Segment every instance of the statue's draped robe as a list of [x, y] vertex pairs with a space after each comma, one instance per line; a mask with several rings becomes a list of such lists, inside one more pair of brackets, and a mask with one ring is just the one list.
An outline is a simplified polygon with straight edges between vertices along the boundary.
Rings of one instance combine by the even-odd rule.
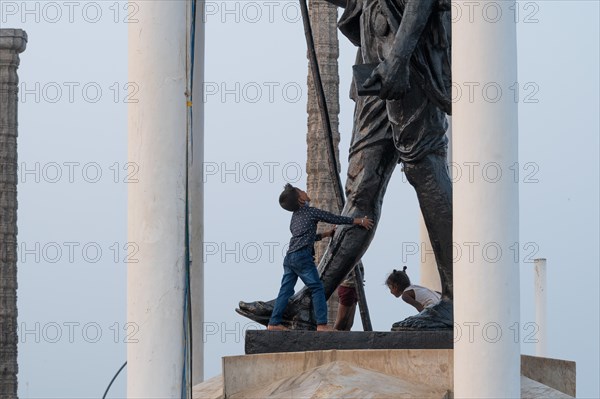
[[[356, 115], [359, 127], [373, 125], [369, 135], [361, 138], [361, 143], [355, 142], [351, 151], [358, 151], [362, 146], [383, 139], [382, 135], [392, 134], [395, 145], [400, 154], [400, 160], [404, 162], [417, 162], [430, 152], [445, 153], [447, 146], [445, 132], [447, 128], [446, 114], [451, 114], [450, 14], [448, 2], [439, 2], [430, 17], [410, 61], [410, 80], [411, 88], [399, 101], [387, 101], [385, 109], [371, 104], [370, 108], [381, 108], [380, 113], [384, 113], [388, 115], [374, 115], [371, 109]], [[347, 5], [338, 25], [342, 33], [361, 49], [358, 62], [370, 64], [382, 62], [389, 54], [401, 21], [405, 2], [401, 0], [347, 0]], [[393, 130], [377, 129], [374, 125], [382, 125], [382, 119], [388, 119], [391, 123]], [[370, 120], [360, 120], [361, 115]]]

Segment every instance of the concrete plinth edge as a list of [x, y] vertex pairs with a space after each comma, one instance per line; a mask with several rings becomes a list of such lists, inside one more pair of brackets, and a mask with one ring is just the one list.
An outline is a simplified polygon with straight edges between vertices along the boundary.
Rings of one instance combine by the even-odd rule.
[[[244, 398], [246, 393], [255, 394], [262, 389], [268, 391], [279, 383], [288, 388], [296, 381], [306, 380], [306, 376], [324, 375], [322, 371], [315, 373], [315, 369], [324, 370], [322, 366], [334, 363], [348, 365], [358, 374], [363, 369], [365, 374], [373, 372], [397, 378], [402, 384], [415, 384], [436, 394], [437, 399], [440, 392], [451, 392], [453, 388], [454, 369], [453, 351], [448, 349], [398, 349], [396, 350], [338, 350], [274, 353], [223, 357], [222, 362], [223, 374], [196, 386], [194, 390], [194, 399], [207, 399]], [[575, 362], [530, 356], [522, 356], [521, 397], [530, 399], [545, 398], [567, 398], [575, 396]], [[335, 373], [340, 367], [325, 368], [329, 373]]]

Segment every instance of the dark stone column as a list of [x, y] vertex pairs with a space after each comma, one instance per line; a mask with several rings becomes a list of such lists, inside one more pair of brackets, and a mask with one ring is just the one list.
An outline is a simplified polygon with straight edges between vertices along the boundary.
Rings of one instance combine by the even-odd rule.
[[18, 55], [26, 49], [27, 35], [22, 29], [0, 29], [0, 398], [13, 399], [17, 398], [17, 375], [18, 371], [17, 358], [17, 233], [17, 163], [18, 79], [17, 70], [20, 60]]

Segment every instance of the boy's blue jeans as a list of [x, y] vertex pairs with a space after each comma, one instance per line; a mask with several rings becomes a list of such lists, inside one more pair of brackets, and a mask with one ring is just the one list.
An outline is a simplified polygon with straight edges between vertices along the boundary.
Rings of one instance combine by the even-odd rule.
[[299, 277], [311, 291], [312, 299], [316, 321], [318, 325], [327, 324], [327, 306], [325, 298], [323, 286], [313, 259], [311, 248], [307, 247], [300, 250], [287, 254], [283, 263], [284, 273], [282, 279], [281, 286], [269, 323], [271, 325], [276, 325], [281, 324], [283, 314], [290, 298], [294, 293], [294, 287]]

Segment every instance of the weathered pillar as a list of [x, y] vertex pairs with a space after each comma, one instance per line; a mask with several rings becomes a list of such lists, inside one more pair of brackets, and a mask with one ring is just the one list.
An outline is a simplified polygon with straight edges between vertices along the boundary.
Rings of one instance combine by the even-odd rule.
[[0, 397], [8, 399], [17, 398], [18, 381], [17, 346], [18, 341], [17, 330], [17, 183], [17, 147], [18, 125], [18, 78], [17, 71], [20, 61], [19, 54], [25, 50], [27, 42], [27, 33], [20, 29], [0, 29], [0, 246]]
[[[339, 152], [338, 147], [340, 139], [339, 128], [339, 80], [338, 69], [339, 47], [337, 28], [337, 7], [323, 0], [309, 0], [309, 11], [320, 72], [330, 117], [335, 149], [339, 167]], [[328, 160], [329, 156], [325, 139], [327, 133], [323, 129], [323, 125], [312, 75], [312, 69], [309, 63], [307, 108], [308, 116], [307, 149], [307, 191], [312, 200], [311, 205], [337, 214], [341, 213], [335, 194], [334, 186], [336, 182], [332, 180]], [[337, 316], [338, 298], [336, 290], [328, 300], [328, 323], [334, 325]], [[330, 240], [315, 243], [315, 256], [317, 265], [324, 252]], [[319, 232], [325, 231], [325, 227], [320, 227]]]
[[454, 269], [454, 302], [455, 328], [461, 335], [456, 337], [454, 348], [454, 396], [458, 398], [520, 398], [519, 291], [519, 258], [514, 254], [519, 245], [519, 211], [518, 182], [513, 179], [509, 168], [518, 162], [518, 131], [517, 104], [511, 91], [517, 81], [516, 25], [511, 13], [515, 6], [514, 1], [476, 3], [467, 1], [452, 1], [452, 9], [453, 139], [453, 162], [462, 168], [462, 177], [454, 177], [453, 200], [453, 237], [455, 254]]
[[[128, 344], [127, 353], [128, 364], [127, 389], [129, 398], [179, 398], [183, 396], [184, 354], [184, 317], [186, 277], [186, 200], [190, 198], [188, 212], [192, 212], [190, 232], [192, 268], [191, 272], [193, 333], [193, 375], [186, 369], [186, 385], [202, 379], [202, 340], [197, 331], [202, 331], [202, 258], [201, 249], [203, 220], [201, 191], [202, 143], [202, 98], [201, 94], [203, 61], [201, 37], [197, 35], [194, 85], [195, 137], [188, 153], [188, 112], [190, 104], [187, 95], [190, 46], [189, 34], [191, 24], [190, 1], [148, 1], [138, 3], [137, 23], [129, 25], [129, 80], [139, 85], [138, 101], [129, 105], [128, 126], [128, 160], [139, 167], [139, 181], [128, 186], [128, 241], [136, 244], [135, 262], [128, 265], [128, 300], [127, 319], [137, 329], [136, 342]], [[189, 198], [186, 198], [186, 158], [190, 166]], [[201, 29], [201, 10], [197, 10], [197, 30]]]

